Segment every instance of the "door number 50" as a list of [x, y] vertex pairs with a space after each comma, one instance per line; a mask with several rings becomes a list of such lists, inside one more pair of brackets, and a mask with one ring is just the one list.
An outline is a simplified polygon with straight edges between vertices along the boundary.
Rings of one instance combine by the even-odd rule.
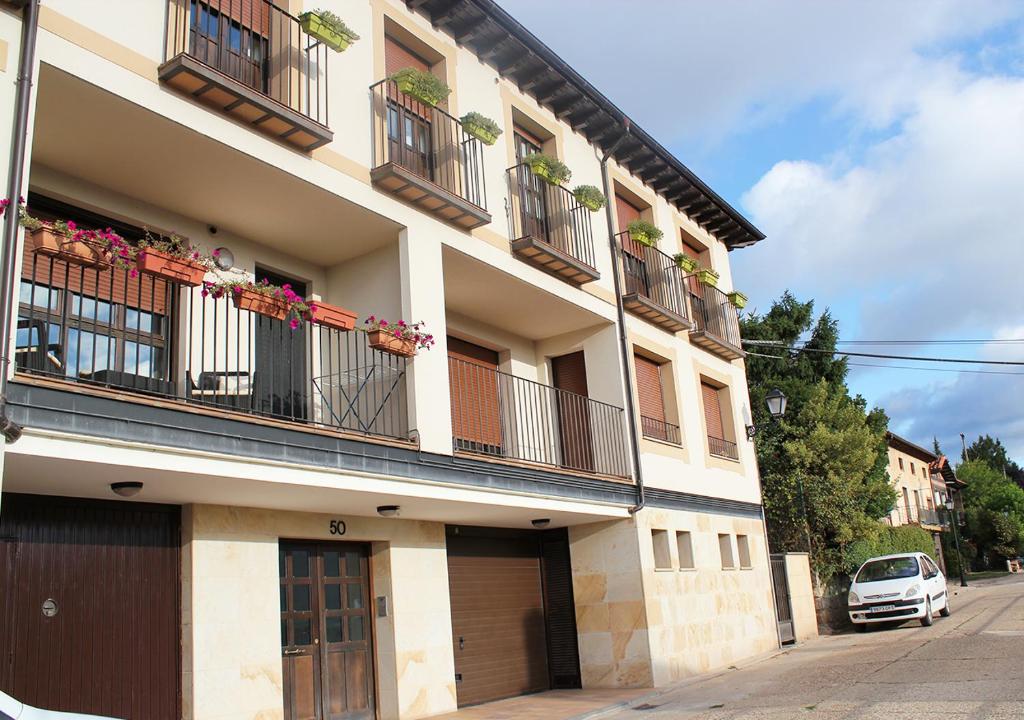
[[344, 521], [338, 520], [330, 520], [329, 531], [331, 535], [344, 535], [346, 532], [346, 525]]

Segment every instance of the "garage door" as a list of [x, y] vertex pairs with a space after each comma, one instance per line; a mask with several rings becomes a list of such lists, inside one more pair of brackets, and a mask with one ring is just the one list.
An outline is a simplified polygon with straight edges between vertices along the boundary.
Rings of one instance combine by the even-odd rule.
[[0, 689], [22, 701], [42, 708], [102, 715], [131, 720], [171, 720], [180, 717], [180, 658], [179, 511], [178, 507], [5, 494], [0, 505], [0, 578], [5, 590], [0, 623]]
[[449, 580], [458, 705], [465, 706], [557, 687], [579, 687], [579, 665], [567, 540], [564, 530], [546, 533], [486, 528], [449, 527], [447, 537]]

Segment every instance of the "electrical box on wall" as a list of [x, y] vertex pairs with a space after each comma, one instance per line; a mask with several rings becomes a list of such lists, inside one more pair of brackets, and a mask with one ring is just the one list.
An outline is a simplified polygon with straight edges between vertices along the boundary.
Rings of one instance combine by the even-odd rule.
[[377, 617], [387, 617], [389, 614], [389, 605], [387, 596], [378, 596], [376, 599], [376, 611]]

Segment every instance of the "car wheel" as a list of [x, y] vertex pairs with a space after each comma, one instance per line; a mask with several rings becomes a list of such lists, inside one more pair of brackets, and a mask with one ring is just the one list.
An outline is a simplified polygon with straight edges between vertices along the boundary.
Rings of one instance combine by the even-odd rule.
[[947, 593], [944, 606], [939, 612], [941, 617], [950, 617], [951, 613], [950, 603], [948, 593]]
[[928, 627], [932, 625], [934, 621], [931, 602], [930, 597], [926, 601], [925, 614], [920, 620], [922, 626]]

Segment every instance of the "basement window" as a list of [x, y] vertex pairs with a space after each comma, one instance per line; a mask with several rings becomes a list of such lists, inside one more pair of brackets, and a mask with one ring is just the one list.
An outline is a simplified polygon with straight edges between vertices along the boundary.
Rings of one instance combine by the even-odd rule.
[[652, 539], [654, 554], [654, 566], [656, 570], [671, 570], [672, 568], [670, 553], [668, 531], [666, 530], [652, 530]]

